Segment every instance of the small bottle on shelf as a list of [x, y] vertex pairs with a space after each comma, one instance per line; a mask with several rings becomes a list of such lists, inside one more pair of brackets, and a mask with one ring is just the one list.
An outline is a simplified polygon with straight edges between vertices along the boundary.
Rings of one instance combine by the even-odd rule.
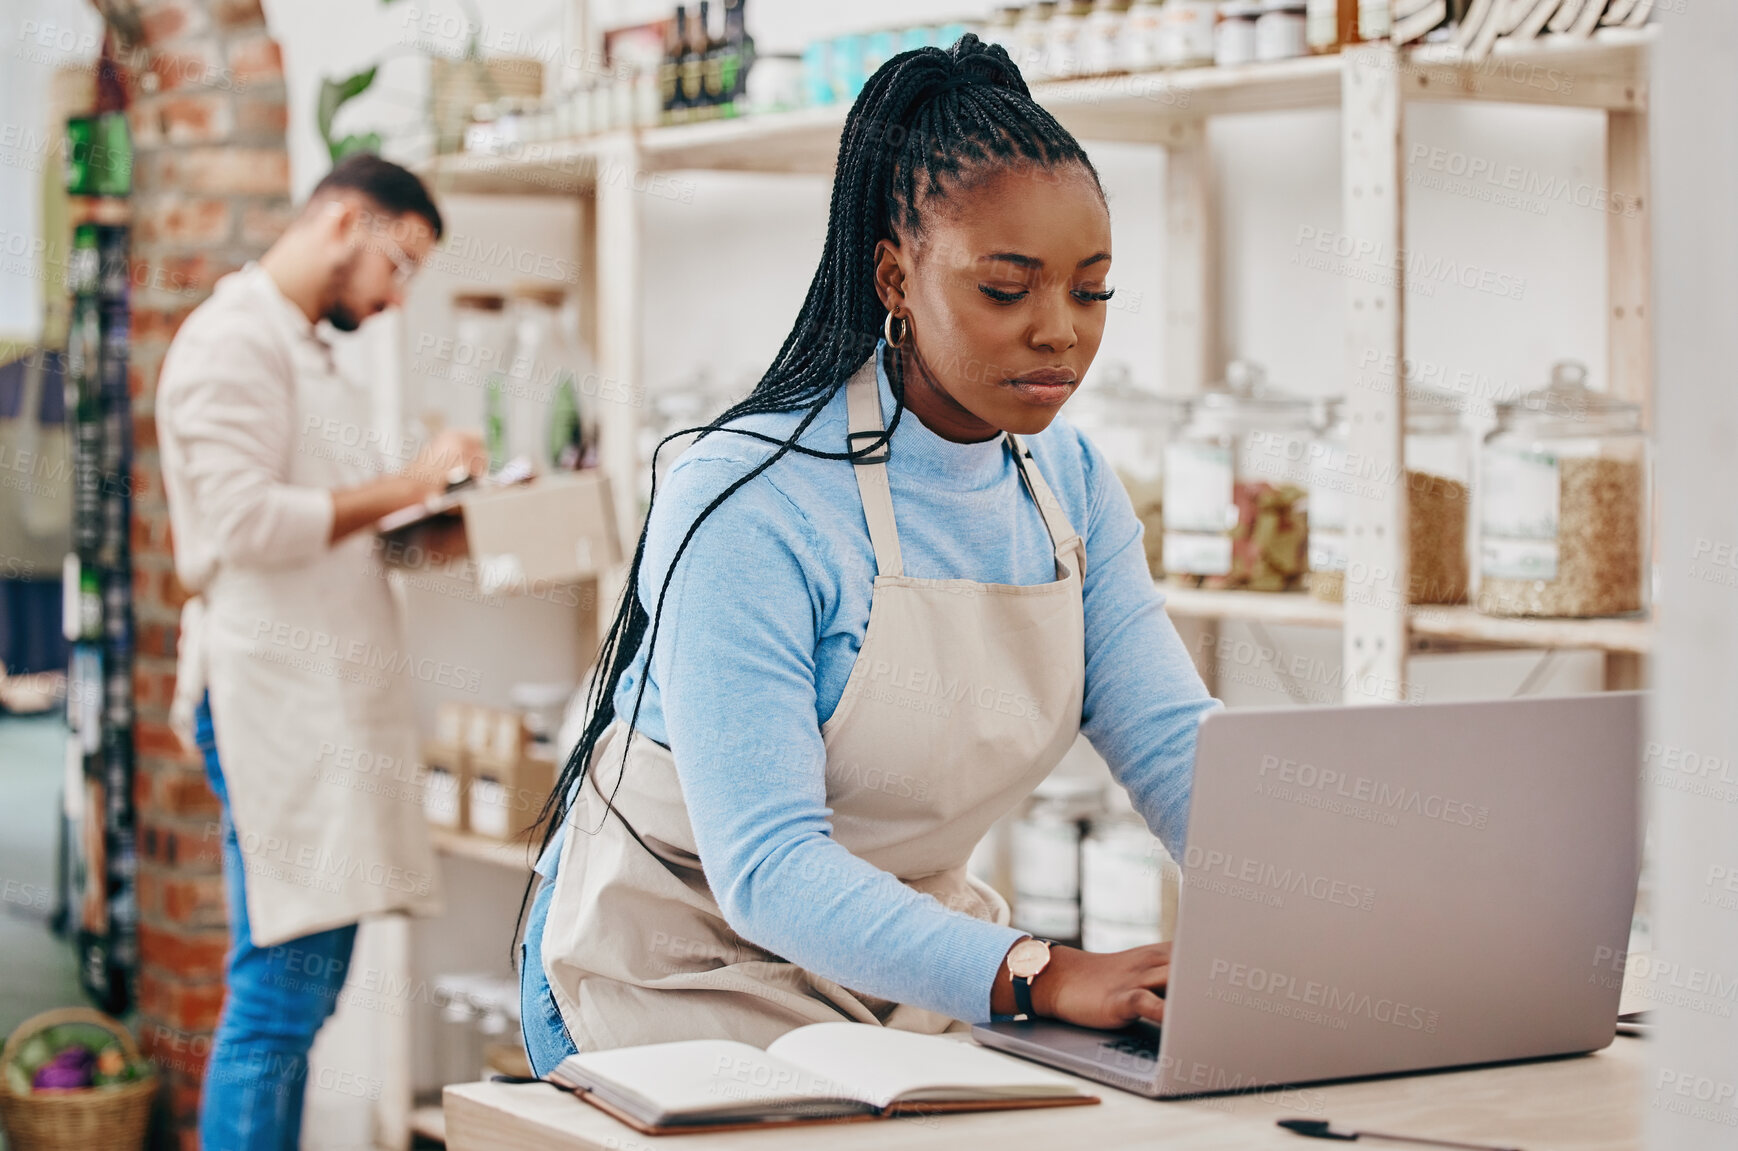
[[720, 88], [724, 116], [740, 115], [744, 112], [748, 75], [754, 61], [754, 43], [746, 28], [745, 15], [746, 0], [725, 0], [723, 46], [720, 57]]
[[666, 24], [663, 51], [658, 70], [658, 79], [661, 102], [662, 119], [666, 123], [673, 122], [682, 101], [681, 66], [681, 57], [685, 42], [685, 10], [683, 6], [677, 6], [671, 20]]
[[1358, 0], [1307, 0], [1306, 17], [1306, 41], [1311, 54], [1318, 55], [1335, 53], [1358, 41]]
[[695, 118], [702, 101], [701, 83], [702, 67], [701, 55], [696, 47], [695, 20], [690, 18], [685, 6], [678, 6], [676, 11], [678, 88], [673, 120], [679, 124]]
[[726, 46], [722, 35], [713, 35], [708, 2], [702, 0], [702, 16], [701, 29], [704, 45], [702, 60], [702, 86], [708, 110], [708, 115], [714, 117], [723, 115], [723, 108], [726, 98], [723, 75]]
[[1358, 26], [1357, 33], [1359, 41], [1387, 41], [1392, 29], [1393, 17], [1392, 0], [1358, 0]]
[[689, 21], [689, 50], [684, 59], [684, 79], [690, 95], [690, 118], [698, 120], [709, 119], [715, 115], [715, 104], [708, 78], [709, 67], [713, 57], [713, 46], [708, 29], [710, 21], [709, 0], [699, 0], [697, 15]]

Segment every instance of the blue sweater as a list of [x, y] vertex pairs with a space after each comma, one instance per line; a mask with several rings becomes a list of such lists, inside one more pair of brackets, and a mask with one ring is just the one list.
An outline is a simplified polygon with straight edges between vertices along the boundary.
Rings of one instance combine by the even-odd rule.
[[[744, 938], [848, 988], [971, 1021], [989, 1020], [991, 987], [1007, 950], [1024, 933], [957, 913], [852, 854], [831, 837], [820, 728], [838, 704], [867, 627], [876, 564], [851, 464], [789, 453], [715, 510], [691, 540], [669, 588], [637, 729], [672, 748], [704, 872], [728, 924]], [[1174, 856], [1182, 857], [1198, 721], [1214, 703], [1161, 605], [1129, 498], [1099, 450], [1060, 417], [1043, 433], [1025, 438], [1040, 469], [1086, 544], [1084, 696], [1080, 728]], [[907, 576], [1035, 585], [1055, 579], [1052, 543], [1001, 436], [965, 445], [940, 438], [907, 409], [891, 441], [888, 474]], [[748, 437], [717, 431], [683, 453], [656, 495], [637, 590], [649, 614], [683, 535], [710, 500], [777, 449]], [[848, 427], [843, 387], [798, 441], [820, 450], [841, 451]], [[747, 416], [732, 424], [783, 440], [802, 413]], [[614, 696], [619, 719], [630, 715], [645, 667], [645, 644]], [[890, 419], [894, 401], [884, 369], [878, 372], [883, 414]], [[554, 871], [558, 841], [538, 866], [546, 876]], [[815, 875], [829, 876], [828, 890], [815, 890]]]

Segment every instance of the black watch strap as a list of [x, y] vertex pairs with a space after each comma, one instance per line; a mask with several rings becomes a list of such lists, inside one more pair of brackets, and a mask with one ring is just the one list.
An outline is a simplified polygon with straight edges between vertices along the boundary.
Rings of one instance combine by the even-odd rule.
[[1036, 1018], [1032, 999], [1030, 978], [1021, 976], [1012, 978], [1012, 983], [1017, 1014], [1029, 1019]]

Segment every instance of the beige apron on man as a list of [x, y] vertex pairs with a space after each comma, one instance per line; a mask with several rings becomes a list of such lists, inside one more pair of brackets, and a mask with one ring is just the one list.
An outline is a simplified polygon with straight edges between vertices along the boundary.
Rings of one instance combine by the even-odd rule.
[[438, 912], [435, 859], [423, 812], [410, 677], [431, 670], [408, 653], [396, 602], [376, 553], [373, 532], [360, 531], [331, 546], [318, 538], [297, 557], [250, 556], [247, 562], [219, 562], [214, 525], [237, 511], [236, 492], [250, 485], [276, 484], [294, 501], [377, 479], [383, 470], [368, 388], [343, 377], [329, 347], [257, 264], [221, 280], [214, 294], [188, 321], [164, 363], [158, 403], [160, 440], [181, 580], [199, 595], [183, 613], [177, 692], [183, 712], [208, 685], [214, 732], [244, 864], [248, 916], [253, 943], [263, 947], [388, 911]]
[[[1084, 689], [1083, 544], [1018, 436], [1005, 437], [1053, 543], [1057, 579], [1047, 584], [1021, 586], [905, 577], [885, 463], [854, 466], [877, 566], [867, 631], [838, 706], [822, 728], [834, 838], [851, 852], [966, 915], [1007, 924], [1007, 901], [965, 871], [968, 857], [993, 822], [1018, 805], [1061, 759], [1077, 737]], [[859, 994], [755, 946], [729, 928], [702, 873], [671, 750], [636, 732], [621, 777], [620, 719], [605, 732], [569, 821], [543, 935], [542, 961], [567, 1029], [580, 1051], [695, 1038], [728, 1038], [763, 1046], [790, 1029], [816, 1022], [856, 1021], [933, 1034], [963, 1026], [944, 1015]], [[880, 432], [883, 425], [873, 358], [846, 385], [851, 430]], [[933, 696], [900, 686], [900, 668], [971, 688]], [[611, 794], [617, 815], [607, 813], [602, 795]], [[829, 877], [816, 874], [812, 882], [823, 892]]]

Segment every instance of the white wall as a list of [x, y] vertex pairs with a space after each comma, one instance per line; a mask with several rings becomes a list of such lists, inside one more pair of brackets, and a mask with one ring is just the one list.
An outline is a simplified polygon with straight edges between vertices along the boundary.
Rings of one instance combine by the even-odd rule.
[[101, 40], [101, 21], [87, 0], [7, 0], [0, 4], [0, 339], [34, 340], [39, 330], [43, 311], [40, 265], [32, 246], [39, 234], [41, 197], [45, 177], [58, 177], [62, 157], [56, 148], [62, 127], [49, 124], [50, 87], [55, 72], [64, 68], [87, 67], [96, 57]]

